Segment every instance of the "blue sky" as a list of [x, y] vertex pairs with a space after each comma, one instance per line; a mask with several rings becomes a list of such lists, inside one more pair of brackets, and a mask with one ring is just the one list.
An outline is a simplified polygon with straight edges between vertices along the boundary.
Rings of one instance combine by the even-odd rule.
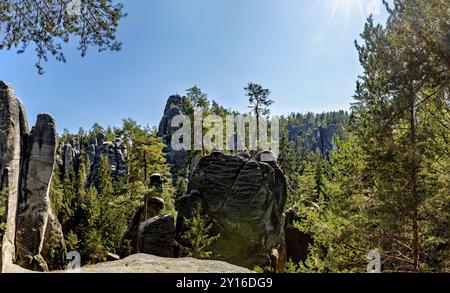
[[[92, 48], [84, 59], [80, 57], [75, 43], [66, 47], [67, 63], [63, 64], [50, 60], [45, 66], [46, 74], [38, 75], [34, 67], [36, 61], [35, 52], [31, 49], [19, 56], [13, 51], [0, 51], [0, 78], [12, 84], [16, 92], [24, 101], [30, 124], [34, 124], [36, 116], [40, 112], [52, 113], [56, 119], [59, 131], [66, 128], [75, 132], [81, 126], [87, 129], [95, 122], [105, 125], [120, 125], [122, 118], [132, 117], [142, 124], [157, 125], [161, 117], [167, 97], [176, 93], [183, 94], [187, 88], [196, 85], [202, 88], [210, 97], [226, 107], [247, 112], [247, 101], [243, 88], [250, 81], [260, 83], [271, 90], [275, 103], [272, 107], [272, 114], [285, 115], [291, 112], [319, 112], [349, 108], [357, 76], [361, 71], [353, 41], [362, 33], [368, 6], [376, 0], [122, 0], [128, 16], [121, 21], [117, 37], [124, 43], [120, 53], [99, 52]], [[382, 8], [381, 14], [374, 17], [381, 22], [385, 16]]]

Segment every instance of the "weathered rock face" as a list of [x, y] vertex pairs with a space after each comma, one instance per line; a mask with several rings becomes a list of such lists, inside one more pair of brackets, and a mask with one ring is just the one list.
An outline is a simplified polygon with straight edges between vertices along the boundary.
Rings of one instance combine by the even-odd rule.
[[149, 219], [140, 224], [138, 231], [137, 246], [137, 253], [145, 253], [163, 257], [175, 257], [175, 228], [174, 217], [169, 214], [158, 216]]
[[123, 259], [116, 261], [101, 263], [90, 266], [82, 267], [81, 270], [82, 273], [253, 273], [250, 270], [220, 261], [206, 260], [202, 260], [191, 258], [172, 258], [162, 257], [146, 254], [135, 254]]
[[[283, 211], [287, 196], [285, 179], [275, 161], [260, 161], [250, 160], [237, 156], [227, 156], [216, 152], [211, 155], [201, 159], [191, 177], [188, 188], [189, 195], [181, 197], [178, 201], [177, 234], [177, 241], [184, 243], [181, 237], [188, 227], [185, 226], [184, 218], [192, 218], [192, 212], [197, 204], [201, 205], [203, 215], [214, 224], [212, 233], [221, 235], [212, 248], [215, 258], [252, 269], [256, 265], [264, 267], [281, 267], [284, 260], [284, 220]], [[271, 256], [276, 249], [279, 255], [278, 264], [271, 263]], [[274, 156], [267, 153], [257, 155], [258, 159], [269, 159]]]
[[164, 207], [164, 201], [162, 198], [156, 197], [150, 197], [146, 199], [145, 207], [144, 216], [146, 219], [154, 217], [160, 215]]
[[2, 270], [8, 265], [13, 263], [15, 256], [16, 213], [19, 195], [20, 177], [23, 154], [22, 149], [24, 138], [28, 132], [28, 126], [24, 109], [21, 100], [15, 95], [11, 86], [0, 80], [0, 177], [0, 190], [8, 190], [8, 204], [6, 214], [6, 228], [3, 239], [2, 250]]
[[315, 151], [320, 153], [324, 156], [327, 156], [334, 147], [334, 136], [336, 133], [336, 125], [330, 125], [327, 127], [323, 127], [321, 126], [313, 129], [312, 133], [308, 134], [302, 133], [302, 132], [297, 125], [291, 125], [289, 128], [289, 141], [292, 142], [296, 140], [300, 136], [304, 136], [306, 145], [309, 151]]
[[327, 156], [333, 148], [335, 146], [334, 141], [334, 135], [336, 130], [336, 126], [335, 125], [331, 125], [325, 128], [320, 126], [316, 133], [316, 151], [321, 152], [323, 156]]
[[125, 163], [128, 155], [127, 150], [121, 139], [117, 138], [113, 141], [106, 141], [106, 136], [100, 131], [97, 136], [91, 138], [88, 144], [80, 145], [80, 142], [76, 140], [69, 142], [65, 142], [60, 153], [61, 157], [56, 159], [62, 173], [63, 177], [71, 171], [77, 172], [81, 159], [80, 155], [82, 148], [87, 155], [91, 163], [90, 172], [88, 175], [88, 185], [95, 184], [97, 179], [99, 165], [101, 156], [107, 156], [109, 164], [111, 168], [111, 172], [113, 176], [123, 175], [128, 173], [128, 169]]
[[172, 177], [174, 182], [176, 182], [178, 175], [179, 171], [184, 168], [187, 154], [185, 150], [178, 151], [174, 150], [171, 145], [172, 134], [180, 128], [171, 126], [172, 120], [176, 115], [184, 114], [184, 110], [182, 98], [178, 95], [174, 95], [169, 97], [165, 107], [164, 114], [159, 125], [158, 136], [162, 138], [167, 147], [165, 150], [167, 159], [167, 163], [169, 164]]
[[36, 270], [45, 270], [49, 268], [47, 261], [50, 261], [50, 268], [61, 268], [64, 261], [64, 242], [60, 225], [54, 216], [50, 205], [49, 190], [53, 167], [55, 160], [56, 132], [55, 123], [52, 117], [46, 114], [39, 114], [36, 124], [29, 134], [23, 106], [20, 101], [14, 94], [12, 88], [0, 81], [0, 124], [1, 174], [2, 174], [0, 188], [3, 190], [7, 189], [9, 193], [6, 230], [3, 241], [2, 252], [2, 269], [15, 262], [24, 267]]
[[292, 259], [293, 262], [297, 263], [306, 261], [309, 253], [308, 247], [313, 241], [311, 236], [302, 232], [298, 229], [294, 227], [294, 222], [301, 222], [302, 218], [292, 209], [290, 209], [285, 212], [285, 225], [284, 227], [285, 233], [286, 251], [287, 259]]
[[72, 146], [73, 145], [69, 143], [65, 143], [63, 147], [63, 156], [62, 160], [63, 166], [62, 165], [63, 173], [62, 172], [64, 178], [67, 175], [71, 172], [75, 170], [78, 163], [77, 158], [79, 154]]
[[[50, 115], [44, 114], [39, 114], [37, 121], [30, 134], [25, 151], [24, 163], [22, 169], [22, 187], [19, 203], [16, 237], [17, 264], [25, 268], [36, 270], [47, 271], [49, 268], [46, 262], [42, 256], [42, 252], [44, 248], [44, 243], [50, 244], [50, 238], [55, 237], [59, 239], [58, 243], [51, 243], [56, 246], [54, 248], [53, 257], [52, 261], [56, 267], [51, 269], [63, 268], [64, 260], [64, 245], [62, 231], [53, 214], [50, 204], [50, 197], [49, 192], [51, 179], [55, 160], [56, 140], [56, 132], [55, 121]], [[48, 250], [53, 248], [45, 246]]]

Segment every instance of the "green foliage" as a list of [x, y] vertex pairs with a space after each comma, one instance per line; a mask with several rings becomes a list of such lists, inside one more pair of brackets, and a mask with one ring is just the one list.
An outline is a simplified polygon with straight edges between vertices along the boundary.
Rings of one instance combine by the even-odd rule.
[[[155, 129], [141, 126], [131, 119], [125, 119], [121, 128], [104, 128], [95, 123], [90, 131], [80, 130], [76, 135], [65, 131], [58, 144], [62, 146], [65, 141], [78, 141], [80, 145], [79, 165], [63, 176], [57, 167], [54, 171], [50, 193], [52, 205], [62, 226], [69, 251], [75, 250], [80, 252], [83, 263], [94, 263], [106, 260], [108, 252], [115, 253], [123, 233], [127, 227], [136, 208], [143, 204], [144, 195], [149, 194], [163, 198], [165, 202], [164, 213], [170, 213], [176, 216], [173, 197], [174, 189], [171, 184], [170, 174], [163, 151], [164, 145], [156, 135]], [[106, 134], [106, 138], [112, 140], [116, 137], [121, 138], [128, 151], [128, 156], [125, 163], [128, 169], [128, 174], [118, 175], [112, 172], [107, 156], [100, 155], [95, 178], [91, 178], [91, 165], [87, 152], [91, 138], [95, 137], [101, 132]], [[166, 177], [163, 190], [158, 190], [149, 187], [149, 177], [156, 172]]]
[[270, 114], [269, 106], [275, 102], [269, 98], [271, 91], [268, 89], [264, 89], [261, 85], [254, 83], [248, 83], [248, 85], [243, 89], [247, 92], [245, 96], [248, 96], [250, 105], [249, 107], [251, 111], [250, 113], [254, 114], [256, 118], [256, 131], [257, 135], [256, 139], [258, 147], [258, 150], [260, 150], [259, 142], [260, 140], [260, 127], [261, 119]]
[[290, 259], [286, 262], [285, 266], [284, 273], [299, 273], [302, 271], [298, 268], [300, 267], [291, 260], [293, 259]]
[[296, 224], [300, 230], [313, 236], [314, 243], [310, 248], [310, 254], [305, 264], [300, 265], [301, 271], [322, 272], [361, 272], [365, 269], [366, 255], [371, 249], [367, 244], [368, 231], [366, 229], [368, 222], [365, 208], [366, 202], [363, 191], [359, 187], [363, 172], [364, 160], [361, 159], [361, 150], [355, 142], [354, 136], [349, 135], [346, 141], [337, 141], [338, 149], [330, 154], [332, 179], [324, 181], [324, 193], [319, 197], [318, 204], [320, 208], [309, 208], [302, 204], [300, 208], [300, 213], [305, 216], [303, 222]]
[[83, 258], [83, 262], [85, 262], [88, 264], [93, 264], [106, 261], [108, 252], [109, 252], [107, 248], [104, 244], [105, 241], [100, 234], [97, 229], [89, 229], [86, 236], [85, 241], [84, 247], [82, 251]]
[[[364, 272], [367, 264], [367, 252], [375, 250], [381, 253], [383, 271], [449, 271], [449, 205], [450, 167], [448, 147], [450, 136], [448, 102], [448, 60], [444, 56], [442, 44], [448, 32], [448, 6], [445, 1], [435, 0], [430, 1], [398, 0], [388, 10], [390, 16], [386, 26], [376, 25], [369, 18], [362, 36], [364, 44], [357, 47], [364, 73], [358, 80], [351, 122], [345, 140], [337, 141], [337, 149], [330, 154], [330, 168], [324, 178], [318, 202], [319, 208], [312, 208], [299, 204], [305, 219], [297, 227], [315, 238], [307, 261], [299, 266], [301, 271], [325, 272]], [[306, 182], [313, 182], [306, 172]]]
[[270, 111], [268, 107], [274, 103], [274, 101], [269, 99], [271, 92], [269, 89], [264, 89], [261, 85], [254, 83], [250, 83], [243, 89], [247, 92], [246, 94], [249, 98], [250, 108], [252, 113], [259, 119], [264, 116], [270, 115]]
[[[345, 129], [349, 129], [349, 116], [347, 112], [343, 111], [337, 111], [335, 112], [326, 112], [319, 114], [308, 113], [304, 114], [296, 113], [280, 119], [280, 153], [278, 158], [278, 162], [285, 175], [288, 188], [288, 195], [287, 208], [294, 207], [298, 207], [301, 202], [318, 203], [319, 198], [324, 192], [324, 183], [326, 179], [330, 177], [330, 165], [329, 152], [334, 148], [336, 139], [344, 139]], [[334, 137], [326, 137], [321, 141], [317, 141], [317, 133], [320, 128], [325, 129], [329, 128], [334, 129]]]
[[191, 102], [194, 107], [198, 109], [205, 110], [209, 108], [209, 103], [208, 99], [207, 94], [202, 91], [199, 87], [195, 86], [191, 88], [186, 90], [186, 95], [187, 97]]
[[161, 139], [156, 134], [156, 130], [148, 127], [143, 127], [137, 124], [137, 122], [131, 119], [124, 119], [122, 129], [118, 131], [126, 144], [128, 151], [129, 158], [127, 164], [129, 171], [128, 180], [132, 182], [141, 181], [147, 185], [151, 174], [158, 173], [165, 176], [170, 176], [169, 168], [166, 164], [166, 159], [163, 151], [165, 146]]
[[253, 272], [258, 273], [264, 273], [264, 270], [259, 266], [255, 266], [252, 270]]
[[80, 1], [82, 7], [77, 11], [77, 7], [72, 7], [63, 1], [52, 1], [48, 0], [38, 1], [7, 0], [0, 2], [0, 29], [4, 36], [0, 43], [0, 49], [8, 49], [16, 48], [18, 53], [23, 53], [31, 43], [36, 47], [38, 61], [35, 65], [41, 75], [44, 71], [40, 61], [47, 61], [48, 55], [53, 55], [58, 61], [67, 62], [63, 50], [63, 43], [67, 43], [72, 39], [78, 39], [78, 49], [84, 57], [89, 47], [97, 47], [99, 51], [109, 50], [116, 51], [120, 50], [122, 44], [115, 39], [115, 35], [120, 19], [125, 16], [122, 4], [113, 4], [111, 0]]
[[176, 185], [174, 196], [175, 199], [177, 199], [187, 194], [188, 185], [185, 177], [178, 177], [178, 179]]
[[191, 219], [185, 219], [185, 225], [190, 228], [183, 234], [182, 239], [188, 243], [184, 248], [185, 252], [187, 256], [196, 258], [201, 259], [207, 259], [212, 257], [212, 251], [209, 250], [214, 243], [221, 235], [211, 236], [210, 231], [212, 227], [212, 223], [208, 224], [207, 219], [202, 216], [201, 211], [201, 207], [197, 206], [195, 210]]
[[78, 251], [79, 249], [79, 242], [77, 234], [72, 231], [70, 231], [65, 238], [65, 242], [66, 246], [68, 252], [73, 251]]

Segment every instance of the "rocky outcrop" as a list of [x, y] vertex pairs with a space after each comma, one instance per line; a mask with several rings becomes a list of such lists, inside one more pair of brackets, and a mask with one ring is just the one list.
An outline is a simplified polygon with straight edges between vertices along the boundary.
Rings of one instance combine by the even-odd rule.
[[98, 171], [100, 164], [100, 160], [101, 156], [105, 156], [108, 160], [113, 176], [123, 175], [128, 173], [127, 167], [125, 163], [127, 156], [127, 152], [126, 147], [122, 144], [122, 140], [118, 138], [113, 142], [105, 141], [102, 133], [99, 133], [97, 140], [97, 145], [91, 144], [89, 148], [95, 152], [90, 155], [94, 157], [93, 158], [92, 165], [90, 169], [89, 180], [88, 185], [96, 184], [98, 175]]
[[22, 150], [24, 143], [24, 139], [28, 132], [28, 125], [26, 120], [26, 116], [22, 102], [15, 94], [11, 86], [0, 80], [0, 177], [0, 189], [8, 191], [8, 202], [6, 214], [6, 229], [4, 233], [2, 247], [2, 271], [7, 266], [13, 263], [15, 256], [15, 241], [17, 214], [17, 208], [19, 197], [21, 165], [23, 158], [23, 154]]
[[334, 137], [336, 129], [336, 125], [331, 125], [327, 127], [319, 127], [316, 132], [316, 152], [320, 152], [323, 156], [328, 156], [328, 155], [334, 147], [335, 146], [334, 141]]
[[[201, 205], [201, 212], [207, 220], [213, 222], [212, 234], [221, 235], [212, 247], [214, 258], [249, 268], [256, 266], [282, 268], [285, 260], [284, 235], [284, 219], [283, 212], [287, 195], [285, 179], [272, 154], [267, 152], [256, 155], [257, 160], [245, 159], [239, 156], [227, 156], [219, 152], [215, 152], [209, 156], [201, 158], [191, 177], [188, 188], [189, 195], [183, 196], [178, 200], [177, 233], [177, 240], [184, 245], [182, 236], [188, 228], [185, 224], [185, 219], [192, 218], [192, 212], [197, 205]], [[271, 256], [275, 250], [278, 255], [277, 264], [271, 263]]]
[[62, 168], [63, 172], [62, 173], [63, 177], [67, 176], [70, 172], [72, 172], [77, 169], [79, 152], [69, 143], [65, 143], [63, 147], [62, 164]]
[[[55, 121], [50, 115], [44, 114], [39, 114], [37, 121], [30, 134], [26, 145], [24, 163], [22, 167], [21, 194], [19, 202], [16, 237], [17, 264], [25, 268], [36, 270], [45, 271], [49, 270], [48, 265], [42, 256], [44, 247], [48, 250], [53, 250], [53, 256], [51, 260], [56, 267], [49, 269], [55, 269], [62, 268], [64, 264], [64, 244], [62, 230], [53, 213], [50, 203], [50, 197], [49, 193], [51, 180], [55, 158], [56, 142], [56, 134]], [[51, 243], [56, 247], [48, 247], [53, 237], [55, 237], [60, 240], [55, 243]]]
[[136, 254], [117, 261], [101, 263], [95, 265], [82, 267], [81, 270], [82, 273], [253, 273], [250, 270], [221, 261], [205, 260], [200, 260], [192, 258], [168, 258], [155, 256], [147, 254]]
[[147, 220], [140, 224], [138, 231], [137, 246], [137, 252], [150, 254], [163, 257], [175, 257], [176, 254], [175, 249], [175, 228], [174, 217], [167, 213], [166, 215], [156, 216]]
[[158, 136], [162, 138], [166, 146], [165, 150], [167, 161], [170, 167], [170, 171], [172, 175], [173, 182], [177, 181], [179, 171], [184, 169], [187, 152], [183, 150], [176, 151], [172, 147], [172, 141], [171, 141], [173, 133], [180, 128], [172, 127], [171, 123], [173, 118], [178, 115], [184, 114], [184, 110], [182, 97], [178, 95], [174, 95], [169, 97], [165, 107], [164, 114], [160, 122], [158, 132]]
[[106, 141], [106, 137], [104, 133], [100, 131], [97, 135], [97, 137], [91, 137], [88, 143], [80, 144], [80, 142], [75, 139], [69, 142], [65, 142], [59, 152], [59, 157], [57, 157], [57, 161], [63, 178], [64, 177], [71, 172], [77, 172], [77, 171], [82, 159], [80, 156], [83, 151], [86, 154], [91, 164], [89, 168], [88, 180], [87, 185], [96, 184], [101, 155], [107, 157], [111, 170], [111, 175], [116, 176], [123, 175], [128, 173], [128, 169], [125, 162], [126, 162], [128, 154], [127, 149], [120, 138], [117, 138], [113, 141]]
[[[164, 207], [164, 202], [161, 198], [155, 197], [149, 197], [143, 206], [138, 207], [135, 212], [131, 221], [127, 229], [123, 235], [120, 242], [119, 251], [119, 256], [122, 258], [132, 254], [137, 253], [139, 249], [138, 244], [138, 237], [141, 223], [145, 222], [148, 219], [159, 216]], [[166, 229], [168, 232], [172, 231], [174, 227]]]
[[311, 133], [303, 133], [297, 125], [291, 125], [288, 131], [289, 135], [288, 136], [290, 142], [294, 142], [299, 137], [303, 137], [305, 145], [308, 151], [314, 151], [320, 153], [324, 156], [328, 156], [331, 151], [335, 146], [334, 140], [334, 136], [336, 133], [337, 126], [333, 124], [326, 127], [320, 126], [319, 127], [310, 129]]
[[[111, 261], [85, 266], [80, 269], [79, 273], [251, 273], [253, 272], [245, 268], [230, 264], [222, 261], [206, 260], [202, 260], [191, 258], [170, 258], [162, 257], [146, 254], [135, 254], [119, 260]], [[7, 273], [32, 273], [34, 272], [22, 268], [16, 265], [11, 265], [8, 269]], [[62, 273], [67, 272], [72, 272], [70, 271], [62, 271]]]
[[51, 264], [51, 268], [61, 268], [64, 261], [64, 242], [60, 224], [54, 216], [50, 203], [49, 190], [53, 167], [55, 161], [56, 133], [55, 122], [49, 114], [38, 114], [37, 123], [29, 134], [24, 110], [19, 98], [15, 96], [11, 87], [0, 81], [0, 119], [1, 123], [0, 128], [1, 138], [0, 142], [1, 154], [1, 181], [0, 188], [9, 192], [6, 231], [3, 239], [2, 254], [2, 269], [15, 262], [24, 267], [35, 270], [49, 270], [48, 260]]

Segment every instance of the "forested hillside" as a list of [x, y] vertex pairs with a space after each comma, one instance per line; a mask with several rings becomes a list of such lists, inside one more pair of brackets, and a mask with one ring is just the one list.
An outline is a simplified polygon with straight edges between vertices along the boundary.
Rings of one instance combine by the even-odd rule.
[[[65, 269], [64, 257], [70, 252], [79, 252], [82, 266], [145, 253], [169, 258], [190, 257], [224, 261], [259, 272], [367, 272], [369, 255], [379, 255], [383, 272], [450, 272], [450, 6], [447, 0], [394, 0], [392, 5], [385, 4], [389, 16], [386, 24], [377, 24], [369, 16], [356, 47], [362, 72], [356, 79], [354, 100], [349, 109], [318, 113], [287, 113], [279, 119], [279, 141], [279, 153], [261, 147], [260, 125], [269, 124], [268, 132], [275, 133], [278, 124], [269, 120], [273, 104], [278, 102], [269, 89], [251, 81], [243, 88], [242, 97], [249, 104], [245, 110], [225, 108], [197, 86], [168, 98], [159, 125], [142, 125], [130, 118], [124, 119], [121, 126], [110, 127], [94, 124], [89, 130], [81, 129], [75, 134], [67, 130], [57, 135], [53, 116], [40, 113], [35, 126], [29, 130], [24, 107], [10, 85], [0, 81], [0, 242], [2, 253], [9, 262], [31, 270], [47, 271]], [[254, 118], [257, 147], [234, 150], [221, 147], [228, 142], [214, 136], [215, 147], [208, 148], [206, 136], [229, 115], [239, 115]], [[194, 131], [182, 137], [192, 144], [200, 144], [200, 149], [176, 149], [172, 140], [180, 138], [173, 135], [187, 123], [172, 124], [178, 115], [194, 120], [199, 112], [202, 119], [192, 124]], [[118, 49], [107, 36], [106, 45]], [[233, 126], [233, 146], [237, 136]], [[45, 58], [46, 54], [38, 52], [39, 58]], [[121, 17], [119, 6], [115, 17]], [[211, 115], [220, 120], [209, 121]], [[201, 141], [193, 141], [199, 133]]]
[[[66, 237], [67, 251], [82, 251], [82, 259], [87, 263], [94, 263], [107, 260], [109, 253], [118, 253], [120, 240], [133, 216], [134, 209], [142, 204], [145, 196], [152, 193], [161, 197], [165, 203], [165, 212], [176, 215], [174, 200], [186, 194], [192, 160], [198, 153], [190, 153], [186, 156], [184, 166], [179, 172], [180, 177], [178, 181], [173, 183], [164, 152], [165, 146], [161, 137], [157, 136], [156, 129], [141, 126], [131, 119], [126, 119], [121, 127], [104, 128], [96, 123], [89, 131], [81, 129], [75, 135], [66, 130], [58, 139], [57, 160], [50, 192], [53, 205]], [[287, 118], [283, 118], [282, 134], [286, 136], [295, 124], [301, 131], [291, 135], [291, 141], [286, 141], [286, 154], [281, 154], [280, 159], [289, 156], [290, 165], [284, 167], [293, 169], [286, 177], [290, 178], [292, 192], [290, 201], [294, 202], [295, 194], [304, 190], [303, 181], [297, 187], [293, 180], [306, 176], [321, 176], [319, 168], [327, 162], [328, 154], [334, 146], [334, 136], [343, 137], [348, 121], [348, 114], [343, 111], [318, 114], [292, 114]], [[150, 179], [153, 174], [161, 174], [164, 178], [164, 191], [161, 195], [150, 186]], [[232, 113], [213, 101], [211, 108], [206, 108], [206, 113]], [[184, 104], [189, 106], [194, 101], [187, 94], [184, 98]], [[327, 137], [321, 137], [322, 130], [331, 128]], [[327, 147], [323, 155], [320, 147], [324, 143]], [[297, 165], [293, 163], [292, 158], [296, 158]], [[204, 103], [210, 104], [206, 97]], [[203, 152], [204, 157], [209, 152]]]

